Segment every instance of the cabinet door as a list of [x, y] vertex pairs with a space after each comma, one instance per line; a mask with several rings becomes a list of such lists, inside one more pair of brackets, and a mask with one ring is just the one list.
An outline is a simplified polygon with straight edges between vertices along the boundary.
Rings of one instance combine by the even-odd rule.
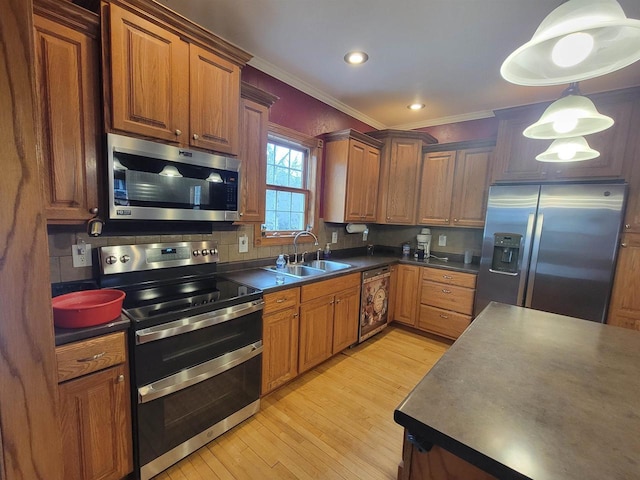
[[394, 320], [408, 325], [415, 325], [416, 319], [416, 313], [418, 298], [418, 293], [420, 286], [420, 267], [407, 265], [399, 265], [397, 271], [397, 286], [395, 298], [395, 315]]
[[262, 366], [262, 396], [297, 376], [298, 369], [298, 339], [299, 327], [297, 307], [291, 307], [263, 317], [263, 343]]
[[324, 200], [324, 220], [338, 223], [372, 221], [376, 221], [380, 167], [380, 153], [379, 149], [352, 138], [332, 139], [326, 142], [326, 154]]
[[[636, 160], [640, 158], [640, 129], [634, 128], [629, 133], [627, 144], [626, 156], [632, 160], [630, 168], [629, 187], [625, 217], [625, 232], [636, 233], [640, 233], [640, 161]], [[634, 102], [634, 109], [632, 118], [630, 122], [631, 125], [640, 125], [640, 98]]]
[[59, 385], [60, 410], [64, 451], [65, 478], [89, 480], [119, 480], [132, 471], [131, 423], [128, 372], [125, 363]]
[[383, 215], [382, 223], [410, 225], [415, 223], [416, 203], [422, 142], [418, 140], [404, 139], [393, 139], [387, 148], [391, 149], [385, 154], [385, 160], [388, 164], [388, 174], [381, 184], [383, 189], [382, 196], [384, 203], [382, 211]]
[[358, 341], [358, 331], [360, 307], [360, 287], [355, 287], [335, 295], [335, 305], [333, 335], [333, 344], [332, 353], [336, 354]]
[[425, 154], [423, 160], [419, 202], [418, 207], [418, 223], [428, 225], [449, 225], [451, 216], [451, 204], [453, 192], [454, 176], [456, 155], [456, 151], [445, 151], [443, 152], [433, 152]]
[[98, 82], [99, 62], [99, 46], [96, 38], [38, 16], [34, 16], [36, 69], [42, 130], [41, 144], [42, 150], [41, 165], [45, 196], [45, 209], [49, 223], [65, 223], [86, 221], [93, 216], [88, 210], [98, 207], [98, 183], [96, 175], [98, 151], [97, 141], [99, 128], [100, 99]]
[[266, 152], [267, 146], [268, 108], [248, 99], [242, 99], [241, 106], [242, 119], [241, 136], [242, 137], [240, 158], [242, 162], [240, 175], [241, 191], [241, 201], [240, 214], [242, 222], [264, 223], [265, 217], [266, 171]]
[[640, 234], [624, 234], [619, 251], [611, 302], [607, 322], [609, 324], [637, 330], [640, 330], [640, 297], [638, 293], [640, 289], [640, 276], [638, 272], [640, 268]]
[[552, 140], [537, 140], [524, 137], [522, 133], [526, 127], [538, 120], [543, 110], [537, 107], [526, 114], [510, 118], [500, 119], [495, 152], [493, 176], [494, 181], [542, 181], [548, 178], [549, 163], [539, 162], [534, 157], [546, 150]]
[[300, 311], [299, 372], [301, 373], [324, 361], [332, 355], [334, 305], [335, 301], [333, 295], [323, 297], [301, 304]]
[[480, 227], [484, 226], [490, 173], [492, 148], [477, 148], [479, 149], [459, 150], [456, 157], [455, 178], [452, 201], [453, 226]]
[[109, 4], [110, 26], [110, 44], [111, 50], [105, 57], [111, 59], [111, 87], [110, 91], [112, 115], [111, 122], [114, 129], [163, 140], [185, 143], [189, 130], [188, 98], [189, 78], [189, 51], [188, 44], [175, 35], [165, 30], [161, 27], [113, 4]]
[[240, 88], [240, 67], [214, 54], [195, 45], [190, 45], [190, 90], [190, 145], [233, 155], [238, 155]]

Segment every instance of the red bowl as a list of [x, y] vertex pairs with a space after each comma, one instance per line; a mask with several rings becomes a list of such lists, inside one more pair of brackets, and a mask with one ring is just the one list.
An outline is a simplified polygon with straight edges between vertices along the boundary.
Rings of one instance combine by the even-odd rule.
[[79, 291], [61, 295], [52, 299], [54, 319], [54, 325], [63, 328], [83, 328], [107, 323], [116, 319], [120, 316], [125, 292], [114, 289], [100, 289]]

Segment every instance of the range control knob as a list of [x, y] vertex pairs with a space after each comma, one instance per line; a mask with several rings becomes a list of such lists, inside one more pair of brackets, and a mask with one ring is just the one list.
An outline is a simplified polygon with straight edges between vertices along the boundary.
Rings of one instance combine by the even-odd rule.
[[125, 254], [120, 257], [120, 261], [123, 263], [127, 263], [130, 259], [130, 256]]
[[194, 250], [193, 252], [192, 250], [192, 255], [195, 257], [199, 256], [200, 252], [198, 250]]
[[201, 252], [202, 256], [205, 256], [209, 254], [207, 253], [209, 253], [207, 249], [202, 249]]
[[210, 252], [213, 255], [217, 255], [218, 253], [217, 248], [213, 248], [215, 249], [211, 249]]
[[110, 265], [111, 265], [117, 262], [117, 258], [114, 256], [108, 256], [105, 260], [106, 263]]

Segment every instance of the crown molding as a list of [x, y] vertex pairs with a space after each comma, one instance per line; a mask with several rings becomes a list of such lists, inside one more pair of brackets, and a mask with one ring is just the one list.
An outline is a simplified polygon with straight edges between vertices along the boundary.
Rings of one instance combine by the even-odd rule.
[[257, 69], [285, 83], [338, 110], [379, 130], [387, 128], [384, 124], [341, 102], [335, 98], [325, 93], [297, 77], [266, 61], [258, 57], [254, 57], [247, 63]]
[[490, 110], [486, 111], [481, 111], [445, 117], [431, 119], [404, 124], [394, 126], [389, 128], [403, 130], [413, 130], [421, 128], [461, 122], [494, 117], [494, 112]]

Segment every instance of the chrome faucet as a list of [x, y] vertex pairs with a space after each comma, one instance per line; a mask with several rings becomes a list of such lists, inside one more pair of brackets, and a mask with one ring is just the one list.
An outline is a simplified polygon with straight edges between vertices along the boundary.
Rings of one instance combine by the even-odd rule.
[[[307, 235], [313, 237], [315, 241], [314, 245], [317, 246], [319, 245], [317, 236], [316, 235], [309, 231], [304, 230], [297, 233], [294, 237], [293, 246], [294, 244], [294, 264], [298, 264], [297, 242], [297, 241], [300, 236]], [[304, 259], [304, 254], [303, 257]]]

